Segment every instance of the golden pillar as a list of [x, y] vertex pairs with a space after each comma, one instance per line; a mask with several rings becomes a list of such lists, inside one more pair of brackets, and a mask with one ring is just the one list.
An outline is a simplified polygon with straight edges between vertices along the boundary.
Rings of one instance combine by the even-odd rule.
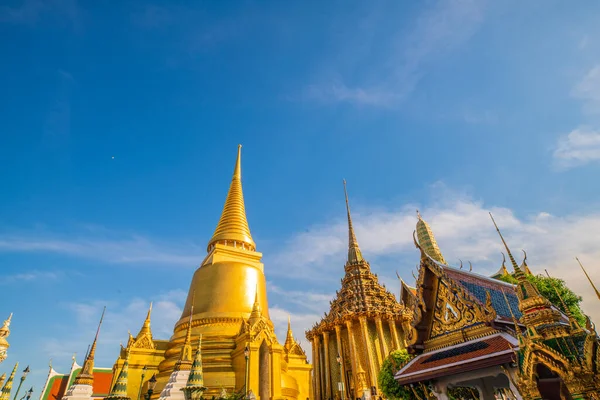
[[321, 360], [320, 355], [320, 351], [319, 344], [320, 346], [319, 336], [315, 335], [313, 338], [313, 347], [315, 350], [315, 357], [313, 361], [314, 365], [314, 374], [313, 376], [314, 380], [315, 394], [315, 398], [318, 400], [322, 399], [321, 394], [321, 367], [320, 362]]
[[400, 348], [400, 343], [397, 330], [396, 327], [395, 321], [393, 318], [389, 318], [388, 321], [393, 341], [394, 346], [394, 350], [399, 350]]
[[324, 354], [324, 359], [325, 381], [325, 394], [324, 399], [328, 399], [332, 397], [331, 379], [330, 368], [329, 342], [329, 332], [323, 332]]
[[348, 332], [348, 337], [350, 349], [352, 365], [353, 367], [353, 376], [355, 384], [355, 396], [360, 398], [359, 393], [365, 389], [366, 383], [364, 377], [364, 371], [361, 366], [358, 357], [354, 333], [352, 329], [352, 321], [346, 320], [346, 325]]
[[346, 376], [345, 369], [345, 361], [343, 357], [342, 341], [341, 334], [341, 328], [340, 324], [335, 326], [336, 335], [337, 349], [339, 358], [340, 370], [340, 381], [343, 385], [343, 389], [341, 395], [343, 399], [347, 396], [346, 380], [345, 377]]
[[388, 356], [389, 351], [388, 353], [387, 342], [386, 344], [381, 318], [378, 314], [375, 318], [375, 322], [380, 342], [381, 351], [384, 359]]
[[359, 319], [363, 338], [365, 347], [367, 352], [367, 356], [370, 379], [370, 386], [377, 386], [377, 374], [375, 366], [375, 361], [369, 339], [367, 320], [365, 316], [360, 316]]

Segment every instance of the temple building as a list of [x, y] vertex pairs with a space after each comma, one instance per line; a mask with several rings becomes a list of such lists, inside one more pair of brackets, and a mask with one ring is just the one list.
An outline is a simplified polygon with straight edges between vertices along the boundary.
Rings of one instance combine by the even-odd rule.
[[313, 382], [314, 400], [325, 400], [339, 398], [347, 398], [370, 397], [378, 394], [378, 382], [377, 377], [383, 361], [392, 350], [404, 348], [406, 339], [402, 333], [402, 323], [408, 323], [412, 318], [412, 312], [404, 308], [386, 288], [378, 282], [378, 276], [372, 273], [368, 262], [364, 259], [355, 236], [346, 191], [346, 199], [349, 239], [348, 255], [345, 267], [345, 275], [341, 282], [341, 289], [337, 291], [328, 313], [305, 334], [312, 345], [313, 363], [314, 367]]
[[[421, 254], [419, 272], [415, 292], [403, 285], [402, 297], [407, 305], [411, 304], [415, 317], [405, 329], [409, 342], [408, 350], [415, 356], [397, 371], [394, 379], [412, 389], [417, 397], [448, 399], [448, 389], [455, 387], [471, 387], [480, 399], [508, 398], [521, 399], [599, 399], [600, 360], [598, 335], [591, 323], [582, 328], [563, 305], [564, 313], [542, 296], [526, 276], [529, 271], [525, 261], [519, 267], [499, 230], [500, 236], [509, 257], [518, 285], [512, 285], [499, 280], [449, 266], [441, 254], [430, 227], [419, 215], [415, 243]], [[508, 274], [505, 263], [494, 277]]]
[[269, 313], [262, 254], [257, 252], [246, 217], [241, 178], [241, 147], [240, 145], [232, 179], [221, 217], [207, 247], [207, 255], [194, 274], [181, 317], [175, 325], [173, 336], [167, 341], [156, 340], [152, 335], [150, 327], [150, 312], [140, 332], [135, 338], [131, 335], [114, 366], [114, 377], [122, 367], [129, 351], [128, 397], [139, 400], [139, 392], [146, 393], [148, 379], [155, 373], [158, 381], [153, 399], [183, 398], [182, 390], [170, 390], [175, 385], [180, 389], [185, 385], [184, 377], [189, 377], [191, 360], [188, 344], [202, 338], [203, 383], [206, 387], [205, 397], [218, 396], [225, 392], [252, 393], [262, 400], [271, 399], [305, 399], [311, 397], [311, 367], [300, 345], [289, 341], [290, 331], [284, 346], [278, 342]]
[[12, 317], [12, 312], [7, 319], [0, 328], [0, 364], [7, 358], [7, 352], [10, 345], [7, 340], [7, 339], [10, 334], [10, 329], [9, 329]]

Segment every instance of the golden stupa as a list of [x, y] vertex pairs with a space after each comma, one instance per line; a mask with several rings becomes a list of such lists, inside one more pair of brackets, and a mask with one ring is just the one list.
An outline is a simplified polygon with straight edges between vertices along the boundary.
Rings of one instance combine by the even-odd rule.
[[195, 343], [202, 336], [202, 352], [204, 384], [207, 388], [204, 397], [219, 396], [224, 391], [231, 393], [253, 393], [258, 399], [305, 399], [311, 397], [311, 367], [304, 352], [294, 339], [290, 329], [284, 346], [278, 342], [269, 314], [264, 266], [261, 262], [262, 254], [257, 252], [246, 217], [241, 178], [241, 148], [240, 144], [232, 179], [221, 217], [213, 235], [208, 244], [207, 255], [193, 276], [188, 295], [181, 317], [174, 327], [174, 333], [169, 341], [154, 340], [150, 327], [150, 311], [137, 337], [131, 335], [113, 369], [115, 377], [122, 366], [126, 357], [129, 353], [129, 375], [128, 396], [132, 399], [140, 399], [140, 393], [147, 393], [147, 380], [155, 373], [158, 382], [153, 395], [154, 399], [158, 398], [180, 360], [189, 325], [191, 324], [191, 338]]

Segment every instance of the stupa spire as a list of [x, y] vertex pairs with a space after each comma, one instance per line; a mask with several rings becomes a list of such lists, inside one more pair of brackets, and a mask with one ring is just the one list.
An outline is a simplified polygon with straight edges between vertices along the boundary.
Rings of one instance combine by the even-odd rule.
[[585, 275], [595, 292], [598, 298], [599, 300], [600, 298], [600, 293], [596, 287], [592, 280], [589, 276], [587, 272], [580, 261], [577, 256], [576, 259], [578, 262]]
[[82, 368], [75, 380], [74, 385], [93, 385], [93, 379], [94, 358], [96, 349], [97, 341], [105, 313], [106, 307], [104, 307], [97, 329], [96, 335], [89, 351], [87, 354]]
[[0, 392], [0, 400], [9, 400], [13, 384], [15, 374], [19, 364], [17, 361], [8, 379], [5, 384], [2, 388]]
[[220, 219], [213, 235], [208, 244], [208, 251], [211, 251], [215, 244], [219, 243], [235, 247], [239, 247], [254, 251], [255, 249], [255, 244], [252, 238], [246, 216], [242, 187], [241, 176], [241, 145], [238, 145], [238, 152], [233, 175], [229, 190]]
[[364, 260], [356, 238], [352, 222], [347, 191], [346, 185], [346, 181], [343, 180], [348, 222], [349, 243], [348, 252], [347, 264], [356, 264]]
[[136, 337], [136, 339], [138, 339], [144, 335], [147, 334], [151, 335], [151, 319], [152, 307], [153, 303], [151, 302], [148, 310], [147, 315], [142, 327]]
[[428, 255], [435, 260], [443, 264], [447, 264], [438, 246], [434, 235], [432, 230], [427, 222], [422, 219], [421, 215], [417, 209], [417, 217], [418, 219], [416, 227], [417, 235], [419, 244], [424, 251]]
[[127, 393], [128, 377], [128, 370], [129, 350], [127, 350], [126, 355], [123, 366], [113, 387], [109, 395], [110, 396], [105, 397], [105, 400], [126, 400], [130, 399]]

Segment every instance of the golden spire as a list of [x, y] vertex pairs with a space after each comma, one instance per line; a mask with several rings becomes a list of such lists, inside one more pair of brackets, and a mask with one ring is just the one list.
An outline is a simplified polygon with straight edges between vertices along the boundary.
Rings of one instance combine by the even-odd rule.
[[98, 337], [105, 313], [106, 307], [104, 307], [97, 329], [97, 331], [93, 342], [88, 354], [87, 355], [82, 368], [74, 382], [75, 385], [81, 384], [82, 385], [88, 385], [92, 386], [94, 378], [93, 377], [94, 359], [97, 342]]
[[599, 300], [600, 298], [600, 293], [586, 271], [578, 257], [575, 257], [588, 280], [595, 292], [598, 298]]
[[294, 339], [292, 330], [291, 325], [291, 319], [289, 315], [288, 316], [288, 327], [287, 331], [286, 340], [284, 346], [285, 349], [288, 350], [295, 344], [295, 339]]
[[177, 370], [190, 370], [193, 360], [193, 355], [191, 347], [192, 318], [193, 314], [193, 303], [192, 301], [191, 309], [186, 334], [181, 353], [180, 358], [177, 364]]
[[242, 187], [241, 176], [241, 145], [238, 145], [238, 154], [230, 187], [220, 219], [213, 235], [208, 244], [208, 251], [211, 250], [214, 244], [219, 243], [243, 248], [254, 251], [255, 249], [255, 244], [252, 238], [246, 216]]
[[417, 213], [418, 221], [416, 227], [419, 244], [425, 252], [428, 255], [435, 260], [443, 264], [447, 264], [438, 246], [434, 236], [433, 232], [427, 222], [423, 220], [418, 210], [417, 209]]
[[[554, 290], [561, 303], [563, 310], [565, 314], [568, 318], [571, 325], [574, 329], [581, 329], [581, 327], [578, 322], [573, 316], [563, 299], [555, 285], [551, 282], [550, 283]], [[544, 270], [545, 272], [548, 277], [548, 278], [552, 279], [547, 270], [545, 268]]]
[[19, 364], [17, 361], [8, 379], [2, 389], [0, 393], [0, 400], [9, 400], [11, 391], [12, 389], [14, 377]]
[[346, 182], [347, 181], [343, 180], [347, 213], [348, 224], [349, 234], [349, 242], [348, 253], [347, 264], [356, 264], [364, 260], [356, 238], [352, 223], [349, 204], [347, 191], [346, 186]]
[[153, 303], [151, 301], [147, 314], [147, 316], [144, 322], [142, 327], [136, 337], [136, 339], [138, 339], [144, 335], [147, 334], [151, 336], [152, 335], [151, 330], [151, 319], [152, 307]]
[[202, 340], [202, 335], [200, 335], [198, 342], [198, 346], [195, 355], [193, 363], [191, 369], [190, 374], [187, 381], [186, 386], [181, 389], [184, 393], [184, 397], [186, 400], [190, 400], [194, 398], [200, 398], [200, 396], [195, 396], [195, 394], [201, 394], [207, 389], [204, 385], [203, 373], [202, 358], [201, 348]]
[[252, 310], [250, 315], [249, 322], [253, 323], [255, 321], [261, 318], [261, 312], [262, 311], [260, 306], [259, 299], [258, 284], [256, 285], [255, 298]]
[[6, 373], [3, 373], [0, 377], [0, 387], [3, 384], [6, 379]]
[[126, 400], [130, 398], [127, 393], [128, 377], [128, 368], [129, 354], [129, 350], [127, 350], [126, 355], [123, 366], [113, 387], [109, 395], [104, 399], [119, 400]]

